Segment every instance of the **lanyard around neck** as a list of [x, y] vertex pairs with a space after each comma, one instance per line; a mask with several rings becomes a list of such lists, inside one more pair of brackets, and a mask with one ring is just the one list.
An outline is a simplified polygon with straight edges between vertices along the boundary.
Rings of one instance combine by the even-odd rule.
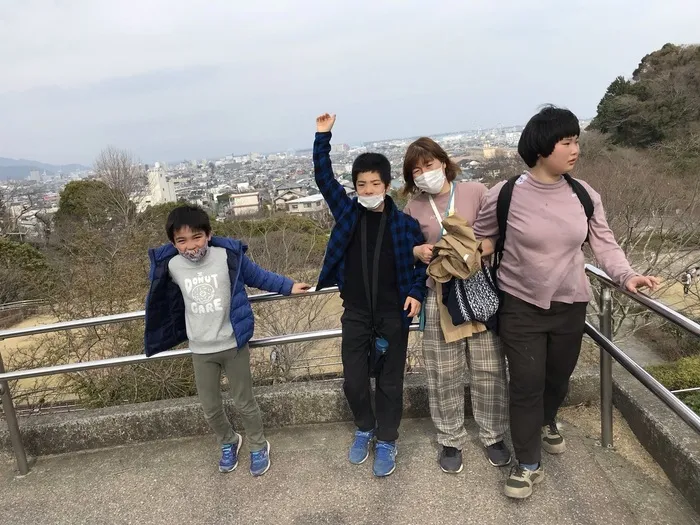
[[[448, 205], [445, 212], [445, 218], [446, 218], [454, 214], [454, 196], [456, 184], [452, 181], [450, 195]], [[443, 226], [443, 221], [440, 213], [434, 201], [433, 196], [429, 194], [429, 200], [437, 220], [441, 227], [440, 237], [445, 234], [445, 230]]]

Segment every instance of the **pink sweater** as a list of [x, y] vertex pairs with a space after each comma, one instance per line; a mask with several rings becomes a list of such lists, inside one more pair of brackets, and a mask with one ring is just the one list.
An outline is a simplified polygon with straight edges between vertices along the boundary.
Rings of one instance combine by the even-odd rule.
[[[485, 185], [477, 182], [464, 182], [455, 184], [454, 207], [456, 215], [466, 220], [470, 225], [474, 224], [481, 205], [481, 201], [488, 191]], [[421, 193], [408, 202], [404, 209], [404, 213], [408, 214], [418, 221], [428, 244], [435, 244], [440, 238], [440, 226], [432, 208], [427, 194]], [[450, 192], [433, 196], [434, 201], [443, 219], [448, 207]]]
[[[508, 221], [503, 257], [498, 274], [499, 284], [503, 291], [543, 309], [549, 309], [552, 301], [565, 303], [588, 302], [591, 298], [590, 287], [584, 271], [584, 255], [581, 249], [587, 234], [587, 221], [583, 207], [572, 189], [563, 178], [555, 184], [546, 184], [536, 181], [529, 173], [525, 173], [514, 186]], [[600, 195], [584, 181], [579, 181], [589, 193], [594, 205], [594, 214], [590, 221], [589, 243], [598, 262], [617, 284], [623, 285], [636, 274], [630, 266], [623, 251], [616, 242], [607, 222]], [[474, 228], [477, 238], [497, 238], [499, 234], [496, 211], [498, 195], [505, 181], [491, 188], [484, 197]]]
[[[455, 184], [454, 209], [456, 215], [466, 220], [470, 225], [474, 224], [483, 199], [488, 190], [485, 185], [477, 182], [464, 182]], [[421, 193], [410, 201], [404, 208], [404, 212], [418, 221], [428, 244], [434, 244], [439, 240], [441, 228], [430, 204], [427, 194]], [[436, 206], [442, 217], [444, 219], [448, 207], [450, 192], [433, 196]], [[434, 289], [433, 279], [429, 278], [427, 283], [430, 288]]]

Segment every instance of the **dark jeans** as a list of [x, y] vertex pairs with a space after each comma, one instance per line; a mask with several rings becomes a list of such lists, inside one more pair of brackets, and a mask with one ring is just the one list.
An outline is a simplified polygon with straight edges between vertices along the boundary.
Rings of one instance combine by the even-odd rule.
[[580, 351], [585, 321], [587, 303], [568, 304], [553, 302], [547, 311], [508, 294], [504, 294], [503, 302], [499, 314], [499, 333], [508, 361], [510, 376], [510, 410], [511, 432], [515, 454], [520, 463], [533, 464], [541, 460], [541, 427], [555, 419], [558, 410], [568, 391], [569, 379], [575, 368]]
[[403, 404], [403, 384], [408, 342], [408, 327], [404, 325], [401, 317], [379, 317], [377, 327], [380, 335], [389, 341], [389, 345], [380, 374], [376, 380], [376, 391], [375, 395], [376, 415], [371, 403], [369, 366], [368, 357], [370, 349], [371, 327], [371, 317], [368, 313], [346, 308], [341, 318], [342, 330], [342, 359], [344, 375], [344, 391], [353, 415], [356, 426], [363, 431], [375, 430], [377, 439], [383, 441], [395, 441], [398, 437], [398, 429], [401, 420]]

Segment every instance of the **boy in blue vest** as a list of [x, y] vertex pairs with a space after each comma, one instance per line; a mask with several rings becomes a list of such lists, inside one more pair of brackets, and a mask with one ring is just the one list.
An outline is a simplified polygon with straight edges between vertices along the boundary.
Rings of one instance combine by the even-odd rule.
[[187, 340], [191, 351], [198, 395], [207, 421], [221, 445], [220, 473], [232, 472], [237, 466], [243, 436], [234, 431], [225, 413], [221, 395], [221, 372], [225, 373], [229, 381], [231, 397], [243, 420], [243, 426], [250, 442], [251, 474], [259, 477], [270, 468], [270, 445], [264, 435], [260, 409], [254, 397], [248, 343], [254, 331], [254, 317], [245, 289], [245, 285], [267, 291], [287, 295], [305, 292], [310, 286], [304, 283], [295, 283], [290, 279], [260, 268], [245, 255], [247, 247], [242, 241], [212, 236], [209, 215], [199, 207], [181, 206], [172, 211], [167, 218], [166, 230], [170, 243], [149, 251], [151, 284], [146, 304], [145, 327], [145, 352], [149, 356], [171, 348]]
[[[341, 318], [344, 389], [357, 428], [349, 453], [349, 462], [360, 465], [368, 458], [370, 445], [376, 438], [373, 474], [379, 477], [388, 476], [395, 470], [396, 446], [403, 405], [403, 383], [410, 321], [419, 313], [426, 290], [426, 265], [414, 259], [413, 248], [426, 243], [417, 220], [398, 210], [388, 193], [391, 181], [391, 165], [386, 157], [377, 153], [364, 153], [356, 158], [352, 167], [352, 179], [358, 196], [352, 199], [334, 176], [330, 156], [330, 141], [335, 115], [324, 114], [318, 117], [313, 153], [315, 180], [336, 221], [329, 239], [317, 289], [338, 284], [345, 310]], [[376, 376], [376, 411], [371, 404], [369, 375]]]

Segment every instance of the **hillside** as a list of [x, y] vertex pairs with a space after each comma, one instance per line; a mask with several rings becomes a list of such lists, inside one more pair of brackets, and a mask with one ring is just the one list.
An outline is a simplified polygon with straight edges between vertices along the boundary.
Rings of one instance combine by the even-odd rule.
[[65, 172], [87, 169], [86, 167], [79, 164], [55, 165], [27, 159], [15, 159], [0, 157], [0, 180], [14, 179], [21, 180], [26, 179], [29, 175], [30, 171], [34, 170], [45, 171], [48, 173]]
[[700, 45], [679, 46], [667, 43], [660, 49], [644, 57], [630, 79], [620, 76], [611, 83], [597, 108], [597, 114], [589, 128], [608, 134], [611, 143], [638, 148], [647, 148], [656, 145], [700, 136]]

